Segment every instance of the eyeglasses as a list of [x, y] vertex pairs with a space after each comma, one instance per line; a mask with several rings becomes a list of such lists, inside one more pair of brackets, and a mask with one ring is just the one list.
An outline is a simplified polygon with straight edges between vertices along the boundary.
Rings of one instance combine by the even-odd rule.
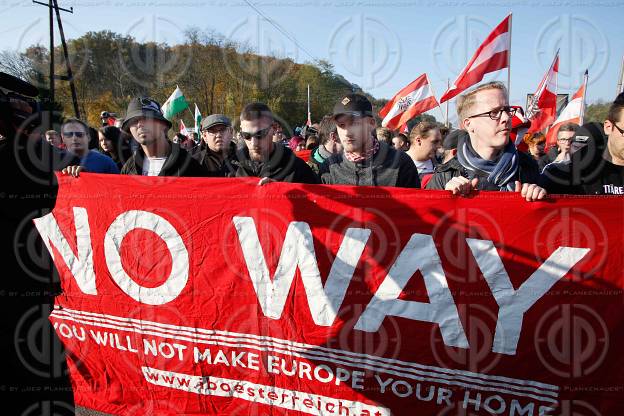
[[573, 140], [573, 138], [558, 138], [557, 141], [559, 142], [563, 142], [561, 143], [566, 142], [571, 143]]
[[67, 132], [63, 132], [62, 135], [65, 137], [72, 137], [74, 136], [78, 138], [82, 138], [86, 135], [85, 134], [84, 132], [76, 131], [73, 132], [71, 131]]
[[204, 132], [210, 135], [216, 135], [219, 133], [225, 133], [228, 129], [228, 127], [227, 127], [223, 126], [225, 127], [207, 129], [203, 129], [202, 132]]
[[247, 141], [251, 140], [252, 138], [261, 139], [265, 137], [271, 129], [273, 127], [269, 127], [258, 131], [254, 133], [252, 133], [241, 131], [240, 134], [243, 139]]
[[617, 125], [614, 121], [611, 121], [612, 125], [617, 129], [622, 136], [624, 136], [624, 129], [623, 129], [618, 126]]
[[483, 113], [477, 114], [467, 117], [468, 118], [484, 117], [487, 116], [493, 120], [499, 120], [501, 117], [503, 112], [507, 113], [510, 117], [514, 115], [518, 109], [518, 107], [510, 106], [504, 106], [499, 108], [488, 111]]

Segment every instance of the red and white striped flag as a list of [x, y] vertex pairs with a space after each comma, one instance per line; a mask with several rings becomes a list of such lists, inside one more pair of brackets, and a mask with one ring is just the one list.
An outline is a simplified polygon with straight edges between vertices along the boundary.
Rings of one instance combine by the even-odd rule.
[[183, 120], [180, 120], [180, 122], [179, 133], [183, 134], [183, 135], [188, 137], [190, 136], [189, 132], [184, 123]]
[[558, 50], [548, 71], [543, 78], [538, 87], [527, 109], [527, 117], [531, 122], [531, 126], [528, 132], [531, 133], [542, 131], [552, 124], [556, 117], [557, 97], [557, 82], [559, 62], [559, 52]]
[[406, 124], [409, 120], [439, 105], [431, 89], [429, 80], [426, 74], [423, 74], [400, 91], [380, 110], [379, 114], [383, 119], [381, 125], [390, 129], [395, 130]]
[[585, 95], [588, 75], [588, 71], [585, 71], [584, 81], [583, 84], [575, 94], [556, 120], [549, 130], [546, 136], [546, 149], [556, 144], [559, 129], [563, 124], [570, 123], [582, 124], [585, 105]]
[[519, 106], [513, 106], [516, 108], [516, 112], [512, 118], [512, 122], [510, 134], [510, 139], [514, 142], [516, 147], [522, 146], [522, 141], [529, 128], [531, 123], [524, 115], [524, 110]]
[[447, 101], [465, 90], [481, 81], [485, 74], [509, 67], [509, 60], [511, 44], [511, 14], [509, 14], [488, 36], [480, 46], [466, 66], [454, 82], [441, 98], [440, 103]]

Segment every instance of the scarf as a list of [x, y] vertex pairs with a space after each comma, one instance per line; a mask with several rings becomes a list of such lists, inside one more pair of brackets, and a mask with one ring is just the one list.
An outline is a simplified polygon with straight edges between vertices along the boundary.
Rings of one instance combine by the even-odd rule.
[[496, 186], [502, 191], [507, 191], [511, 192], [515, 191], [515, 182], [514, 180], [517, 176], [519, 163], [517, 151], [514, 144], [509, 140], [502, 153], [494, 160], [485, 160], [481, 158], [473, 148], [469, 138], [464, 138], [458, 143], [457, 154], [457, 158], [460, 164], [474, 175], [478, 172], [487, 174], [487, 182]]
[[371, 147], [367, 150], [361, 155], [350, 152], [344, 151], [344, 155], [346, 159], [350, 161], [355, 163], [362, 162], [366, 160], [371, 159], [378, 151], [380, 146], [379, 142], [377, 138], [373, 137], [373, 141]]

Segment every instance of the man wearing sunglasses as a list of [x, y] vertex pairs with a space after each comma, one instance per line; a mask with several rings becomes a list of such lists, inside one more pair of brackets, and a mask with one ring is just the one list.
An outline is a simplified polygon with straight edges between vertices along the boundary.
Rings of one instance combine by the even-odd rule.
[[581, 195], [624, 195], [624, 93], [621, 93], [610, 106], [606, 119], [602, 124], [596, 123], [588, 123], [577, 129], [576, 134], [572, 139], [570, 154], [570, 160], [559, 163], [553, 163], [546, 166], [542, 175], [545, 188], [551, 193], [565, 193]]
[[511, 120], [517, 108], [508, 106], [508, 97], [506, 88], [502, 83], [494, 82], [479, 86], [457, 98], [457, 110], [461, 126], [468, 132], [468, 137], [464, 136], [459, 140], [456, 155], [446, 163], [438, 166], [432, 178], [427, 185], [427, 189], [445, 189], [455, 194], [466, 195], [475, 189], [491, 191], [502, 191], [519, 192], [528, 201], [543, 199], [546, 195], [546, 191], [538, 186], [539, 174], [537, 163], [529, 156], [516, 150], [514, 143], [510, 140]]
[[84, 171], [95, 173], [104, 173], [119, 174], [119, 169], [114, 161], [109, 157], [96, 151], [89, 149], [89, 143], [90, 139], [88, 126], [82, 120], [71, 118], [63, 123], [61, 127], [61, 135], [62, 141], [65, 146], [66, 150], [74, 154], [80, 158], [80, 165]]
[[333, 113], [338, 135], [343, 147], [343, 151], [326, 159], [320, 167], [320, 174], [322, 182], [326, 184], [340, 184], [366, 186], [383, 186], [413, 188], [420, 188], [420, 182], [417, 169], [409, 156], [404, 152], [396, 150], [384, 141], [379, 141], [375, 135], [376, 124], [373, 114], [371, 102], [364, 96], [360, 94], [349, 94], [341, 99], [334, 107]]
[[307, 183], [311, 184], [318, 183], [318, 178], [307, 164], [299, 158], [287, 147], [279, 143], [273, 142], [273, 128], [274, 118], [270, 109], [266, 104], [257, 102], [246, 105], [241, 114], [240, 135], [244, 142], [245, 146], [237, 152], [238, 160], [240, 164], [236, 172], [236, 177], [260, 177], [259, 186], [267, 183], [276, 181], [296, 183]]

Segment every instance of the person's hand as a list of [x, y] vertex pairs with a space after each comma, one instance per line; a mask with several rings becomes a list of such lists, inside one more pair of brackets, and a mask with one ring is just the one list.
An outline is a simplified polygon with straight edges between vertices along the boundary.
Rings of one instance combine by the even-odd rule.
[[472, 190], [476, 189], [478, 182], [478, 178], [474, 178], [471, 180], [461, 176], [457, 176], [452, 178], [445, 186], [445, 190], [451, 191], [453, 195], [458, 195], [467, 196]]
[[543, 188], [542, 188], [535, 184], [531, 184], [527, 183], [521, 184], [520, 181], [515, 181], [515, 192], [520, 192], [521, 196], [527, 200], [525, 201], [531, 202], [544, 199], [547, 195], [547, 191]]
[[262, 178], [261, 178], [257, 185], [260, 186], [262, 186], [272, 182], [276, 182], [277, 181], [268, 177], [264, 177]]
[[80, 172], [85, 170], [82, 166], [72, 165], [65, 168], [60, 172], [65, 175], [70, 175], [74, 177], [79, 177]]

